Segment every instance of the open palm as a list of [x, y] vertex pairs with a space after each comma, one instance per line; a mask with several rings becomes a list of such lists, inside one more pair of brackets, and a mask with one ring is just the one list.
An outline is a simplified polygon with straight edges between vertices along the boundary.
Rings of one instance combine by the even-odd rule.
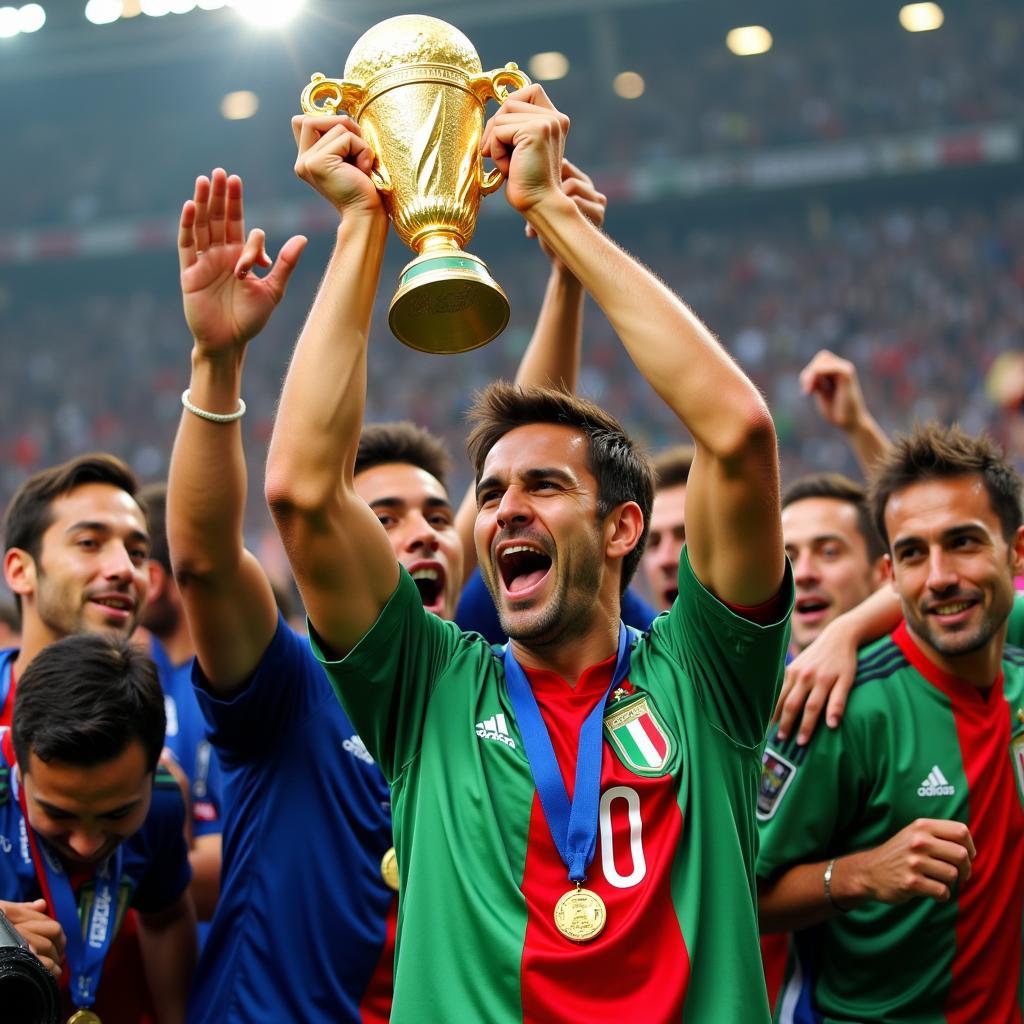
[[[284, 293], [289, 278], [307, 241], [303, 236], [295, 236], [285, 243], [274, 265], [265, 251], [265, 232], [254, 228], [246, 238], [241, 180], [217, 168], [209, 179], [201, 175], [196, 182], [194, 198], [183, 205], [178, 240], [183, 302], [186, 319], [196, 344], [209, 355], [244, 345], [262, 329]], [[272, 268], [262, 279], [251, 272], [255, 266]]]

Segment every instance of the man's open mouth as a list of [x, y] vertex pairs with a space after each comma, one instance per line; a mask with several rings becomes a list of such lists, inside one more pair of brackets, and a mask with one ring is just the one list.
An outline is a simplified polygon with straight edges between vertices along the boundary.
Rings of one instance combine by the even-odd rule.
[[795, 611], [799, 614], [813, 615], [823, 612], [828, 609], [829, 603], [827, 599], [817, 596], [806, 596], [808, 597], [797, 598], [795, 602]]
[[527, 544], [511, 544], [502, 549], [497, 556], [498, 567], [505, 589], [511, 596], [528, 591], [539, 583], [549, 571], [552, 565], [552, 558], [538, 548]]
[[446, 581], [446, 574], [440, 565], [422, 565], [413, 567], [409, 570], [412, 578], [418, 589], [422, 603], [428, 609], [434, 608], [440, 603], [444, 596]]

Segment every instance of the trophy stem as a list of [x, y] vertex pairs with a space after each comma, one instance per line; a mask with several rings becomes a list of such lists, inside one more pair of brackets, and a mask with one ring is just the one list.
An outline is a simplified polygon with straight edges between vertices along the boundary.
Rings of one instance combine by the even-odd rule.
[[448, 232], [432, 231], [423, 237], [415, 247], [419, 255], [459, 252], [464, 241], [456, 235]]

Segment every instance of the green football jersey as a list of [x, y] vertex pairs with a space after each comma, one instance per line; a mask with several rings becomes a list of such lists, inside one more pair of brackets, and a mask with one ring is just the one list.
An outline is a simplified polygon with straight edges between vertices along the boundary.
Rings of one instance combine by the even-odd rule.
[[819, 728], [806, 748], [771, 737], [766, 748], [758, 804], [761, 840], [756, 873], [766, 880], [792, 864], [823, 861], [841, 854], [876, 848], [920, 817], [966, 822], [977, 849], [971, 876], [946, 903], [919, 897], [895, 906], [872, 900], [795, 937], [799, 962], [776, 1006], [776, 1021], [912, 1021], [924, 1024], [1020, 1021], [1024, 884], [1024, 651], [1007, 646], [1002, 671], [988, 695], [930, 663], [903, 623], [892, 635], [864, 649], [845, 716], [839, 729]]
[[[552, 917], [557, 900], [572, 887], [546, 825], [507, 690], [500, 650], [423, 610], [417, 590], [404, 569], [394, 595], [374, 626], [345, 659], [324, 664], [360, 735], [392, 785], [392, 811], [401, 880], [392, 1022], [526, 1022], [766, 1022], [769, 1016], [758, 947], [754, 900], [755, 802], [764, 736], [781, 680], [793, 588], [787, 568], [781, 621], [764, 628], [733, 613], [700, 585], [683, 556], [678, 601], [633, 645], [629, 675], [605, 710], [597, 848], [585, 884], [607, 904], [607, 925], [597, 939], [577, 945], [557, 931]], [[527, 671], [571, 796], [580, 724], [605, 693], [615, 658], [586, 670], [573, 688], [550, 672]]]

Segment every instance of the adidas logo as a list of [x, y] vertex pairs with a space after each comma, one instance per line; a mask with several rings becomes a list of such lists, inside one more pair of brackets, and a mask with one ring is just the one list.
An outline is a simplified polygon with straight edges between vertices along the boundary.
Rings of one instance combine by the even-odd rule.
[[504, 714], [500, 713], [494, 716], [476, 724], [476, 733], [479, 738], [500, 741], [512, 749], [516, 749], [516, 744], [509, 734]]
[[918, 788], [917, 793], [921, 797], [934, 796], [947, 796], [954, 795], [955, 789], [947, 780], [939, 767], [935, 765]]
[[343, 741], [343, 748], [352, 755], [368, 764], [373, 764], [374, 762], [365, 745], [358, 735], [354, 735], [350, 738]]

